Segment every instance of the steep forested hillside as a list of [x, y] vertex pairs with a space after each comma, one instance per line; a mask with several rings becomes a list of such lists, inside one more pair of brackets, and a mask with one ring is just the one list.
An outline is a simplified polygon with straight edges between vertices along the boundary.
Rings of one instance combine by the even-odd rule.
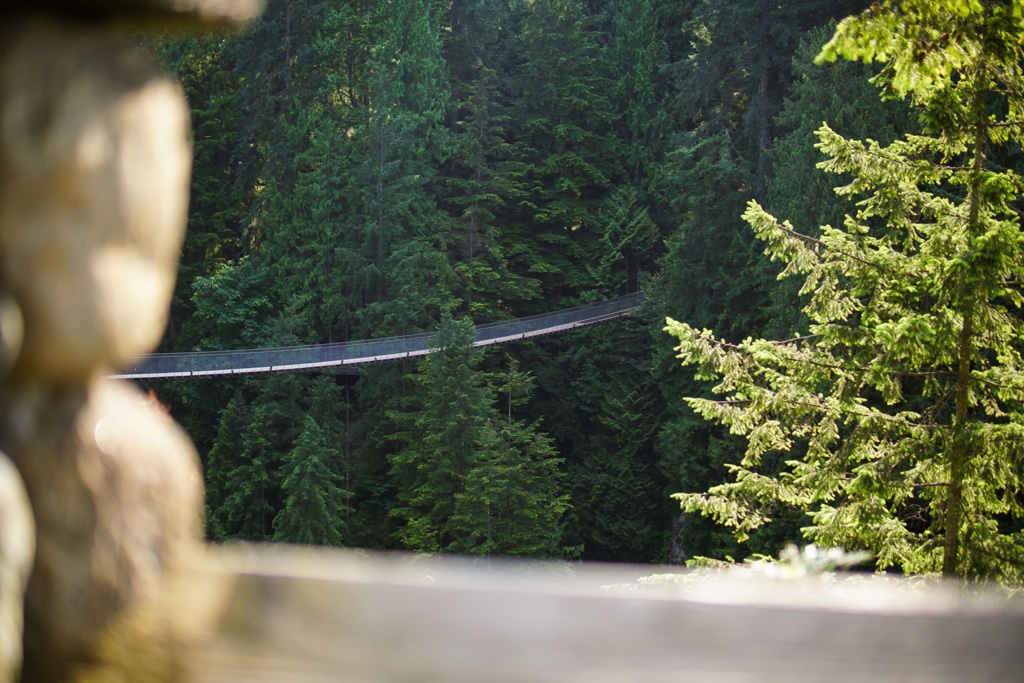
[[[730, 536], [701, 517], [682, 517], [670, 493], [703, 490], [725, 477], [723, 464], [739, 447], [725, 431], [698, 418], [682, 400], [708, 390], [673, 358], [674, 340], [662, 331], [666, 315], [737, 341], [749, 335], [791, 331], [803, 325], [796, 291], [775, 281], [777, 271], [740, 217], [751, 197], [808, 230], [842, 215], [844, 207], [815, 168], [812, 132], [826, 119], [838, 133], [887, 142], [914, 124], [904, 104], [881, 102], [860, 64], [811, 65], [834, 20], [867, 4], [821, 0], [774, 3], [756, 0], [271, 0], [260, 22], [240, 36], [161, 43], [157, 57], [181, 78], [194, 113], [195, 163], [189, 232], [163, 350], [223, 349], [351, 340], [438, 329], [444, 352], [425, 360], [372, 366], [357, 375], [301, 374], [166, 382], [153, 386], [194, 438], [206, 465], [208, 534], [214, 539], [235, 538], [485, 554], [510, 554], [644, 562], [776, 550], [801, 521], [798, 515], [739, 549]], [[466, 345], [474, 324], [526, 315], [640, 290], [646, 294], [643, 312], [628, 319], [482, 353]]]

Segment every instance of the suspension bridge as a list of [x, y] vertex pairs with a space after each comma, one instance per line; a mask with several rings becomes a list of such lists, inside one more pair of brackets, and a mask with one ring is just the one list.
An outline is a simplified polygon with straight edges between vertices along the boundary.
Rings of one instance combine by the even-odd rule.
[[[433, 332], [348, 342], [247, 350], [158, 353], [142, 358], [131, 369], [109, 376], [113, 378], [136, 379], [161, 379], [305, 371], [328, 369], [338, 373], [357, 372], [356, 366], [423, 356], [435, 350], [432, 346]], [[640, 294], [636, 293], [608, 300], [565, 309], [550, 313], [479, 325], [476, 329], [475, 347], [503, 344], [563, 332], [625, 316], [641, 304]]]

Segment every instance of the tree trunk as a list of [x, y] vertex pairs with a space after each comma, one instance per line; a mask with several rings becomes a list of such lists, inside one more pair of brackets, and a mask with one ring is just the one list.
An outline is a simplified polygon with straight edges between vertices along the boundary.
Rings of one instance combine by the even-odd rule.
[[[962, 282], [961, 286], [966, 290], [962, 304], [963, 321], [959, 339], [953, 441], [950, 451], [950, 476], [948, 497], [946, 506], [942, 574], [950, 577], [957, 574], [960, 538], [959, 533], [963, 509], [963, 484], [965, 465], [970, 456], [971, 444], [967, 425], [970, 378], [973, 349], [974, 325], [974, 295], [969, 290], [971, 282]], [[984, 145], [987, 138], [985, 106], [985, 90], [981, 87], [974, 95], [972, 114], [975, 125], [971, 179], [968, 198], [968, 236], [972, 239], [980, 234], [981, 174], [985, 161]], [[983, 60], [979, 67], [979, 73], [984, 72], [985, 65]], [[969, 272], [962, 277], [970, 278]]]

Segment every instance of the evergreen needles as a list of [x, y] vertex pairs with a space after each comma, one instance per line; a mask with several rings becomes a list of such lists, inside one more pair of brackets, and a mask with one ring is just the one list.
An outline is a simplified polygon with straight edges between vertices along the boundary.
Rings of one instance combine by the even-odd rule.
[[[772, 258], [787, 263], [781, 277], [802, 275], [809, 333], [780, 342], [752, 339], [733, 345], [672, 319], [666, 329], [679, 338], [679, 357], [706, 378], [715, 378], [721, 399], [688, 398], [695, 411], [748, 438], [743, 460], [732, 467], [734, 480], [703, 492], [678, 494], [683, 506], [733, 527], [738, 539], [771, 520], [769, 510], [780, 503], [808, 511], [812, 519], [803, 534], [820, 545], [873, 550], [879, 569], [894, 566], [908, 572], [995, 578], [1016, 583], [1024, 579], [1024, 535], [1021, 530], [1024, 477], [1020, 288], [1024, 275], [1024, 246], [1014, 202], [1022, 187], [1021, 177], [997, 164], [998, 147], [1022, 140], [1024, 5], [1016, 3], [884, 2], [841, 24], [818, 60], [840, 57], [885, 63], [875, 81], [889, 97], [906, 97], [919, 106], [925, 135], [909, 135], [889, 145], [847, 139], [822, 125], [817, 146], [828, 158], [818, 167], [853, 179], [836, 192], [857, 199], [856, 210], [841, 227], [823, 226], [819, 236], [803, 234], [750, 201], [744, 217]], [[765, 454], [780, 451], [789, 454], [782, 470], [761, 467]]]

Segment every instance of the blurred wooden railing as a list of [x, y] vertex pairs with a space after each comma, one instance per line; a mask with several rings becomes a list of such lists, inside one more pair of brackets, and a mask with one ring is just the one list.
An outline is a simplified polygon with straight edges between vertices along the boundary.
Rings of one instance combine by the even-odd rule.
[[265, 682], [452, 683], [558, 682], [619, 683], [694, 681], [922, 681], [1011, 681], [1024, 679], [1024, 604], [994, 591], [966, 595], [949, 585], [858, 576], [787, 581], [746, 578], [735, 574], [637, 582], [657, 568], [519, 564], [487, 564], [284, 549], [232, 549], [216, 551], [184, 576], [176, 601], [182, 614], [206, 630], [186, 658], [189, 683]]

